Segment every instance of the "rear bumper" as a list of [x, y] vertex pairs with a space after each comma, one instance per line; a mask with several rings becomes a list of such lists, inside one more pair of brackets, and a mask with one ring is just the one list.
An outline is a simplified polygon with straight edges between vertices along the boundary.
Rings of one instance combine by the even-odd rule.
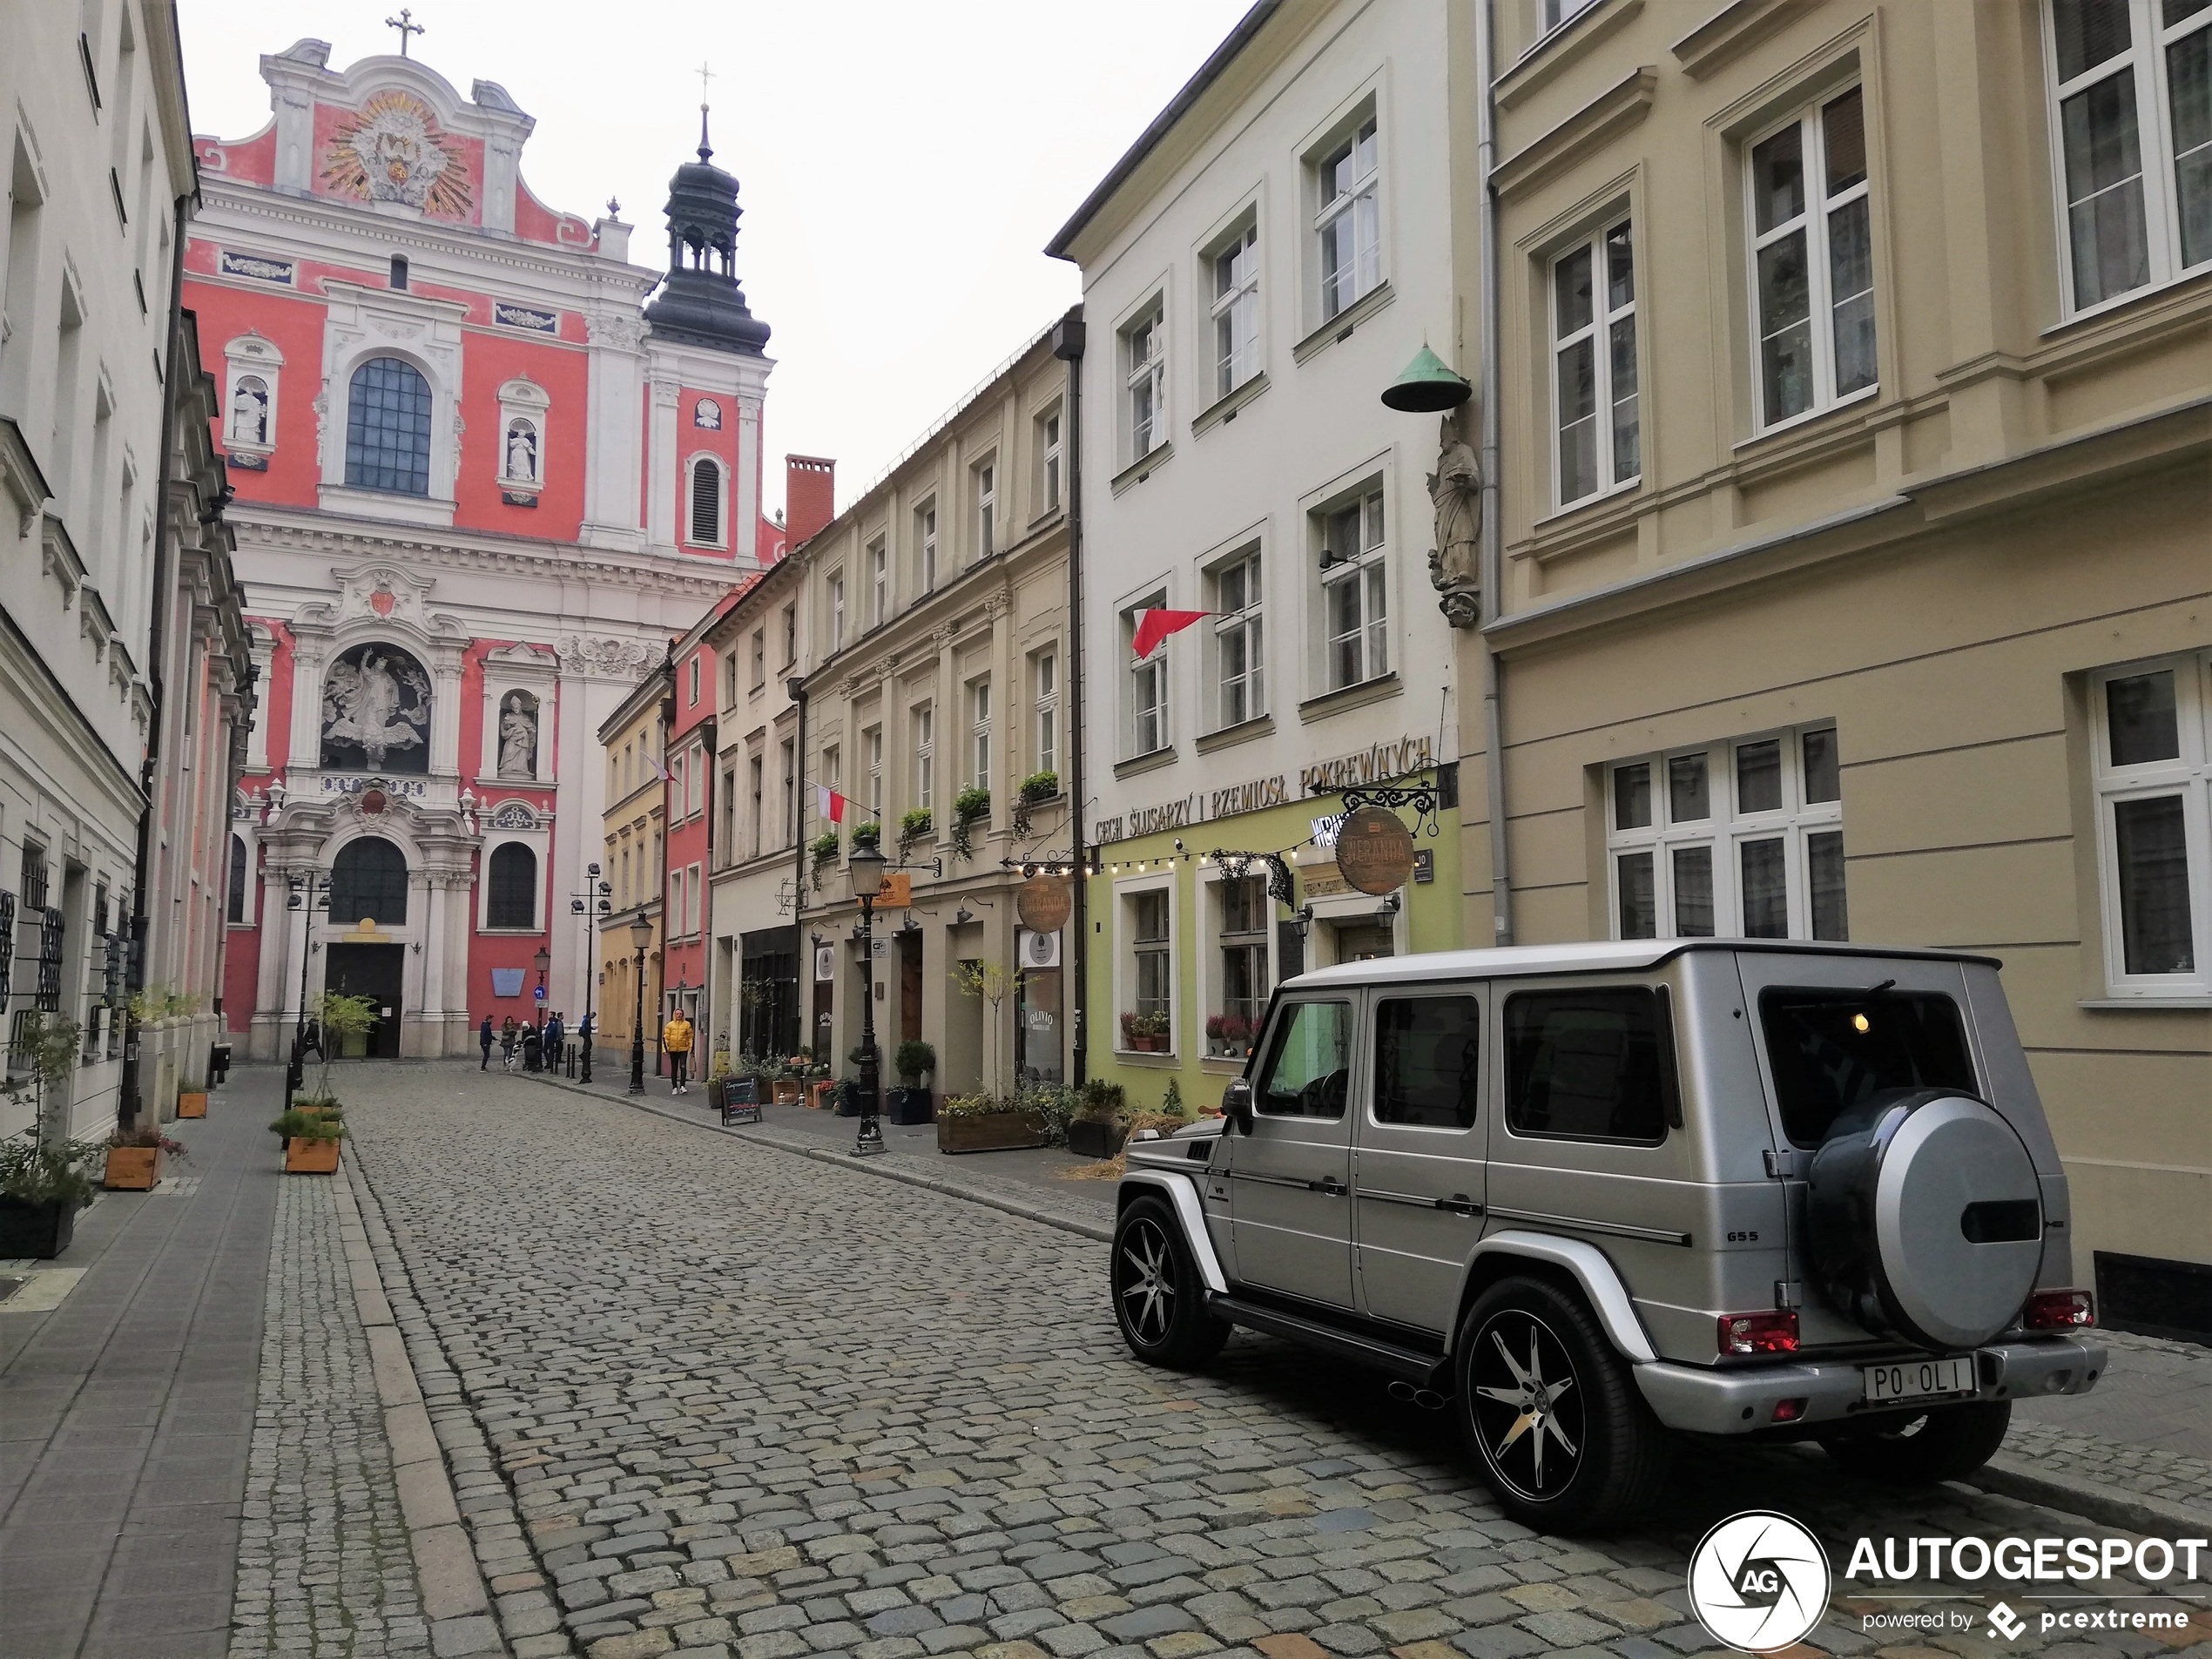
[[[1633, 1374], [1656, 1417], [1669, 1428], [1717, 1436], [1748, 1433], [1773, 1426], [1775, 1407], [1784, 1400], [1804, 1400], [1804, 1410], [1791, 1425], [1856, 1420], [1915, 1407], [1865, 1404], [1860, 1364], [1855, 1361], [1813, 1361], [1723, 1370], [1659, 1361], [1633, 1366]], [[2091, 1388], [2106, 1366], [2106, 1350], [2099, 1341], [2080, 1336], [1995, 1342], [1976, 1350], [1978, 1393], [1945, 1397], [1946, 1404], [2082, 1393]]]

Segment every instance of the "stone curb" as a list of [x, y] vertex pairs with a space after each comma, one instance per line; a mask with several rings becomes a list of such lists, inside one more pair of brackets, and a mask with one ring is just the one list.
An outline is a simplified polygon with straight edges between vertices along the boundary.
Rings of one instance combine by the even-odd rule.
[[2125, 1491], [2075, 1476], [2038, 1468], [2017, 1455], [2000, 1453], [1979, 1470], [1961, 1478], [1962, 1483], [1993, 1493], [2075, 1514], [2136, 1534], [2167, 1537], [2204, 1536], [2212, 1525], [2212, 1515], [2168, 1500]]
[[879, 1177], [993, 1208], [1011, 1215], [1103, 1243], [1111, 1243], [1112, 1229], [1094, 1223], [1069, 1217], [983, 1188], [899, 1167], [884, 1157], [858, 1158], [759, 1129], [725, 1127], [691, 1117], [642, 1098], [611, 1096], [543, 1074], [525, 1080], [550, 1085], [610, 1104], [624, 1105], [700, 1130], [738, 1139], [833, 1166]]
[[401, 1285], [396, 1298], [388, 1292], [372, 1229], [388, 1251], [389, 1232], [354, 1160], [347, 1158], [341, 1166], [345, 1178], [334, 1188], [341, 1237], [361, 1319], [365, 1330], [404, 1521], [408, 1530], [435, 1659], [513, 1659], [492, 1616], [490, 1599], [447, 1465], [446, 1454], [393, 1304], [415, 1313], [411, 1291]]

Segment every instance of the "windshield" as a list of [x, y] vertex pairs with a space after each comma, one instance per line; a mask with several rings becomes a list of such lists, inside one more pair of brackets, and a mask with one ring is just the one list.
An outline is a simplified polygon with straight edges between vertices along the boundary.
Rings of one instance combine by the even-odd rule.
[[1849, 1109], [1871, 1107], [1918, 1090], [1939, 1088], [1976, 1093], [1976, 1081], [1956, 1004], [1942, 994], [1877, 990], [1771, 988], [1760, 996], [1761, 1018], [1784, 1131], [1799, 1148], [1822, 1144], [1838, 1116]]

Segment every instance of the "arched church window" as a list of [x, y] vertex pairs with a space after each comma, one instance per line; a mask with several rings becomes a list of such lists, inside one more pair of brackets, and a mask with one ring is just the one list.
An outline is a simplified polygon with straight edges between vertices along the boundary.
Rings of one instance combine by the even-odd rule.
[[347, 483], [353, 487], [421, 496], [428, 495], [433, 399], [427, 381], [413, 365], [395, 357], [377, 357], [364, 362], [354, 374], [349, 389], [347, 445]]
[[231, 837], [229, 857], [229, 883], [226, 901], [228, 923], [241, 924], [249, 921], [247, 900], [248, 851], [243, 838], [234, 833]]
[[527, 419], [515, 418], [507, 423], [503, 450], [504, 477], [506, 482], [535, 484], [540, 482], [539, 463], [539, 436], [535, 423]]
[[429, 770], [431, 684], [421, 665], [407, 651], [374, 640], [340, 654], [328, 670], [323, 686], [320, 765], [328, 768], [424, 774]]
[[266, 447], [269, 442], [270, 390], [266, 380], [258, 374], [238, 375], [233, 385], [229, 413], [228, 441], [233, 443]]
[[722, 474], [719, 463], [711, 456], [701, 455], [692, 463], [690, 524], [691, 543], [718, 546], [721, 540], [722, 503]]
[[511, 841], [496, 847], [490, 856], [488, 881], [486, 927], [495, 928], [530, 928], [536, 926], [536, 911], [537, 861], [534, 851], [525, 844]]
[[341, 850], [333, 864], [329, 918], [334, 925], [349, 925], [370, 919], [382, 925], [403, 925], [407, 921], [408, 875], [401, 849], [388, 840], [373, 836], [354, 840]]

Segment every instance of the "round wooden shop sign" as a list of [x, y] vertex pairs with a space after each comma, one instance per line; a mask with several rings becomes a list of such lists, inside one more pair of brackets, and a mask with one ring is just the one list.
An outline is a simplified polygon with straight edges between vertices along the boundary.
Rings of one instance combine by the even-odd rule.
[[1414, 868], [1414, 849], [1412, 834], [1393, 811], [1369, 806], [1350, 814], [1339, 828], [1336, 843], [1337, 865], [1346, 883], [1360, 892], [1376, 895], [1388, 894], [1405, 884]]
[[1069, 880], [1065, 877], [1041, 874], [1029, 878], [1016, 892], [1017, 914], [1023, 926], [1038, 934], [1055, 934], [1068, 922], [1072, 910], [1072, 896]]

